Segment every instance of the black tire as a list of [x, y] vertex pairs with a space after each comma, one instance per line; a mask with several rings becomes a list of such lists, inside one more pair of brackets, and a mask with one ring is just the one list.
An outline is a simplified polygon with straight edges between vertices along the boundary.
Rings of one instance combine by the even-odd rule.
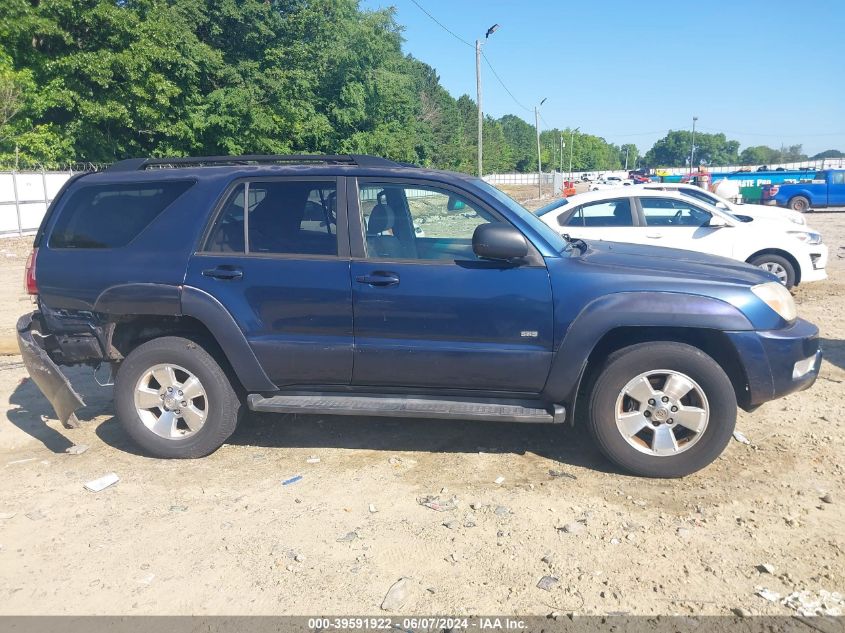
[[786, 258], [779, 255], [766, 253], [754, 257], [747, 261], [750, 264], [768, 270], [768, 266], [780, 266], [784, 271], [786, 276], [785, 280], [781, 278], [781, 282], [789, 289], [791, 289], [795, 286], [796, 276], [795, 266]]
[[[603, 454], [618, 466], [635, 475], [658, 478], [670, 478], [681, 477], [697, 471], [714, 461], [722, 452], [731, 438], [735, 427], [737, 408], [735, 392], [728, 376], [714, 360], [699, 349], [689, 345], [675, 342], [647, 342], [626, 347], [611, 354], [600, 371], [591, 391], [588, 414], [590, 432]], [[643, 373], [657, 370], [669, 370], [687, 375], [701, 387], [709, 404], [709, 420], [699, 439], [687, 449], [675, 455], [654, 455], [641, 451], [629, 444], [617, 427], [616, 414], [617, 399], [629, 381]]]
[[804, 196], [796, 196], [790, 199], [787, 206], [791, 209], [803, 213], [810, 211], [810, 203], [809, 199]]
[[[164, 458], [196, 458], [205, 456], [217, 450], [234, 432], [239, 418], [241, 403], [226, 374], [216, 360], [193, 340], [177, 337], [162, 337], [147, 342], [134, 349], [121, 364], [116, 376], [114, 389], [115, 405], [119, 421], [130, 437], [149, 455]], [[135, 388], [142, 376], [152, 367], [159, 364], [173, 364], [182, 367], [197, 377], [205, 390], [207, 413], [202, 427], [189, 437], [176, 439], [161, 437], [145, 426], [135, 406]]]

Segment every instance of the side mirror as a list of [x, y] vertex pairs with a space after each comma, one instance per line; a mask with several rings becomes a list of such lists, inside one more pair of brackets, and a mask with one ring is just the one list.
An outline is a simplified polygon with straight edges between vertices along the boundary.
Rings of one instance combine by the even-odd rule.
[[528, 253], [528, 245], [526, 239], [517, 229], [509, 225], [501, 223], [484, 223], [475, 228], [472, 240], [473, 252], [480, 258], [492, 260], [509, 261], [526, 257]]
[[733, 226], [720, 216], [712, 215], [706, 226], [710, 228], [720, 228]]

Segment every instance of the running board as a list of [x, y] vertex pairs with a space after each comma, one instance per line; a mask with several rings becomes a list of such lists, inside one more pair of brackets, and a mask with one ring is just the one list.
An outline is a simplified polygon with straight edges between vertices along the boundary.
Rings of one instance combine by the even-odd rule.
[[257, 412], [376, 416], [401, 418], [455, 419], [531, 423], [562, 423], [565, 419], [565, 408], [559, 405], [545, 408], [535, 401], [497, 401], [493, 399], [476, 400], [458, 399], [437, 399], [425, 397], [404, 397], [372, 395], [344, 395], [329, 393], [282, 395], [266, 397], [256, 394], [248, 395], [247, 402], [249, 409]]

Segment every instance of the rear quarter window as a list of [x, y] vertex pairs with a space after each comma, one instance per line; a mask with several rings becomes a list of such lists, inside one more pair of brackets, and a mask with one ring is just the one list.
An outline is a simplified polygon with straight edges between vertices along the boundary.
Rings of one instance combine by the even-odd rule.
[[49, 243], [50, 248], [105, 249], [124, 247], [141, 233], [156, 217], [193, 185], [193, 181], [165, 181], [128, 184], [99, 185], [83, 187], [74, 192], [62, 209], [50, 236]]

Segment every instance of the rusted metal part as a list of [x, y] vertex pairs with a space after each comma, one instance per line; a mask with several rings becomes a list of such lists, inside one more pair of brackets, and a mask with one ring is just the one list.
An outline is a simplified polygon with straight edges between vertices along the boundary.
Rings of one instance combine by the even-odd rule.
[[80, 424], [74, 412], [85, 404], [83, 399], [73, 388], [69, 381], [43, 347], [45, 338], [38, 328], [38, 320], [34, 317], [38, 314], [34, 312], [23, 316], [17, 321], [17, 338], [24, 364], [31, 378], [51, 405], [65, 428], [79, 428]]

